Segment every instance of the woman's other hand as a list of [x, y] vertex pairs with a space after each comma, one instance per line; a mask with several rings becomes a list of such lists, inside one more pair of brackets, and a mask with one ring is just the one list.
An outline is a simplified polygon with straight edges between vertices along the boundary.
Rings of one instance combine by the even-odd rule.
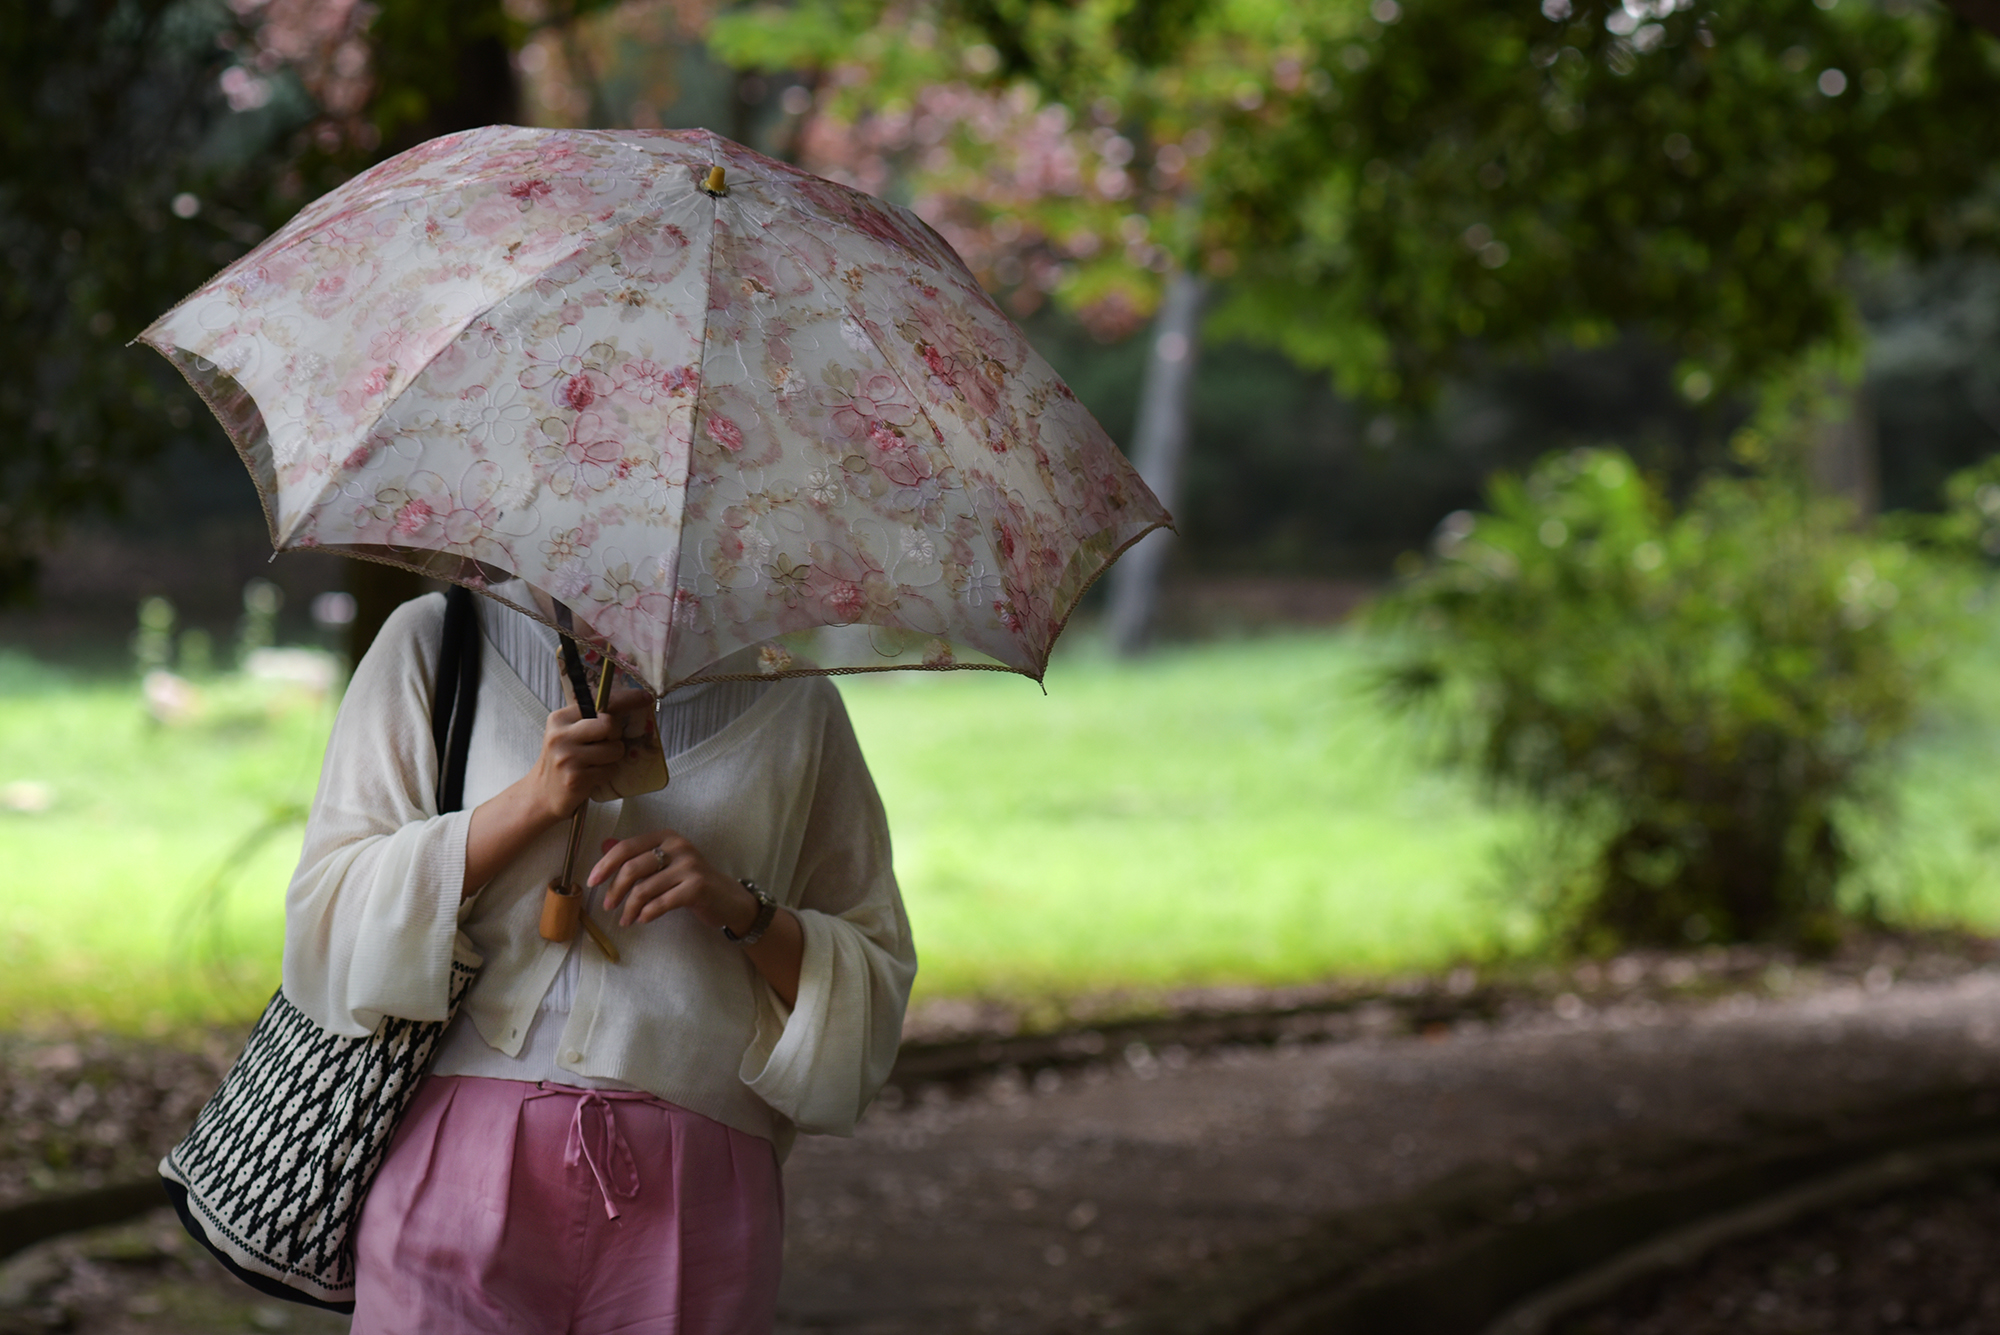
[[[758, 899], [742, 882], [715, 869], [692, 842], [673, 830], [659, 829], [622, 840], [604, 840], [602, 857], [589, 873], [588, 886], [605, 888], [604, 908], [621, 912], [620, 925], [625, 928], [649, 922], [682, 907], [711, 929], [727, 928], [741, 937], [752, 929], [759, 909]], [[803, 959], [804, 933], [796, 914], [780, 907], [759, 941], [743, 946], [745, 955], [787, 1006], [795, 1005]]]
[[607, 885], [603, 905], [608, 912], [621, 910], [621, 927], [652, 921], [676, 908], [688, 908], [703, 923], [718, 930], [726, 926], [739, 935], [748, 934], [758, 910], [757, 898], [738, 880], [718, 872], [692, 843], [674, 831], [663, 828], [620, 841], [605, 840], [602, 857], [589, 873], [588, 886]]

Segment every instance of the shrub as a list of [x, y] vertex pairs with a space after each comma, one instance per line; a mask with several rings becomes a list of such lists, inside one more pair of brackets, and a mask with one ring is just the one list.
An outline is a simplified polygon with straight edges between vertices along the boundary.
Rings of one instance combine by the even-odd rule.
[[1454, 759], [1474, 766], [1498, 788], [1534, 798], [1578, 856], [1543, 887], [1560, 928], [1583, 947], [1689, 939], [1782, 939], [1823, 945], [1838, 928], [1838, 888], [1851, 859], [1843, 822], [1886, 801], [1882, 768], [1937, 672], [1954, 612], [1955, 565], [1858, 527], [1846, 505], [1770, 477], [1718, 477], [1705, 482], [1678, 513], [1622, 453], [1578, 450], [1547, 459], [1524, 480], [1502, 479], [1490, 489], [1488, 514], [1457, 513], [1441, 527], [1434, 555], [1374, 615], [1396, 629], [1386, 687], [1398, 703], [1445, 702], [1456, 725]]

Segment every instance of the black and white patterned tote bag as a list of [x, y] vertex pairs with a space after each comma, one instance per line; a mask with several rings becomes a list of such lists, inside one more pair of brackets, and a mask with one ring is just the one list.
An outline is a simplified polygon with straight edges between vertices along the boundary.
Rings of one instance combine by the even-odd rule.
[[[329, 1034], [279, 993], [273, 998], [219, 1089], [200, 1112], [190, 1133], [161, 1161], [160, 1174], [183, 1222], [236, 1276], [269, 1295], [345, 1311], [353, 1308], [355, 1263], [353, 1240], [365, 1193], [444, 1032], [445, 1023], [387, 1018], [371, 1036], [352, 1038]], [[455, 958], [450, 975], [453, 1013], [474, 978], [476, 968]]]
[[[240, 1279], [271, 1296], [347, 1312], [353, 1310], [355, 1267], [354, 1234], [369, 1185], [452, 1017], [476, 978], [477, 962], [460, 940], [450, 971], [448, 1019], [440, 1022], [387, 1018], [369, 1036], [349, 1037], [326, 1032], [278, 992], [253, 1030], [242, 1052], [187, 1134], [160, 1164], [161, 1178], [185, 1227]], [[478, 688], [479, 634], [469, 591], [455, 588], [449, 594], [432, 724], [440, 760], [439, 810], [457, 810], [462, 800], [465, 755]]]

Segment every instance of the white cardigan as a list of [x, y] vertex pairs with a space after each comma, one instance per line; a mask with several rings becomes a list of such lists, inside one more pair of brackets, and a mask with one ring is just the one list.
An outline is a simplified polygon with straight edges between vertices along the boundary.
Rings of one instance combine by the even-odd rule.
[[[613, 966], [591, 948], [561, 1042], [560, 1063], [580, 1074], [627, 1083], [788, 1149], [794, 1130], [847, 1135], [891, 1071], [916, 962], [893, 871], [885, 816], [836, 689], [822, 678], [783, 679], [732, 724], [675, 759], [670, 786], [657, 794], [588, 807], [580, 875], [604, 839], [665, 827], [684, 833], [718, 869], [753, 881], [801, 917], [805, 953], [796, 1007], [788, 1011], [737, 947], [684, 911], [623, 930], [598, 906], [593, 917], [617, 942], [624, 962]], [[569, 946], [542, 941], [537, 928], [545, 885], [560, 871], [568, 823], [546, 832], [471, 900], [460, 903], [469, 812], [523, 775], [538, 756], [547, 710], [483, 640], [481, 692], [469, 750], [463, 811], [437, 816], [430, 706], [443, 621], [443, 597], [432, 594], [396, 610], [355, 672], [334, 725], [298, 868], [288, 892], [284, 993], [310, 1017], [337, 1033], [365, 1035], [385, 1016], [443, 1020], [452, 958], [484, 963], [463, 1010], [495, 1049], [515, 1054]]]

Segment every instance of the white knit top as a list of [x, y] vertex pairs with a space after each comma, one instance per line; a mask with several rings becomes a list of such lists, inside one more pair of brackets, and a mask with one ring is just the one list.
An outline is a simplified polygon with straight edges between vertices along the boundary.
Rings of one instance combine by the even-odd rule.
[[[561, 1040], [581, 977], [581, 952], [596, 949], [580, 931], [542, 1000], [518, 1054], [512, 1055], [486, 1042], [468, 1016], [460, 1015], [449, 1029], [432, 1065], [434, 1074], [560, 1083], [578, 1087], [631, 1089], [625, 1082], [584, 1074], [562, 1066]], [[558, 640], [555, 630], [494, 599], [476, 600], [481, 634], [550, 712], [564, 705]], [[750, 708], [772, 685], [767, 681], [701, 683], [671, 692], [657, 703], [657, 724], [668, 762], [721, 731]], [[585, 848], [579, 856], [584, 868], [594, 859], [594, 850]]]
[[[753, 880], [800, 916], [805, 944], [797, 1004], [788, 1011], [735, 945], [683, 912], [623, 930], [599, 910], [596, 921], [616, 938], [624, 963], [611, 966], [594, 948], [578, 951], [574, 999], [554, 1041], [565, 1081], [622, 1082], [787, 1147], [793, 1131], [848, 1133], [892, 1067], [916, 959], [891, 867], [887, 823], [836, 690], [825, 679], [797, 678], [772, 682], [746, 711], [675, 758], [670, 786], [658, 793], [588, 807], [583, 846], [656, 828], [680, 830], [721, 870]], [[443, 1019], [453, 956], [484, 964], [462, 1011], [489, 1047], [517, 1057], [571, 946], [541, 940], [537, 928], [545, 883], [559, 869], [568, 828], [551, 828], [471, 900], [461, 902], [468, 813], [526, 772], [538, 755], [548, 708], [490, 644], [483, 645], [481, 693], [470, 744], [463, 810], [438, 816], [430, 716], [444, 599], [429, 595], [396, 611], [355, 673], [335, 723], [299, 866], [288, 893], [284, 991], [312, 1019], [338, 1033], [365, 1035], [386, 1015]]]

